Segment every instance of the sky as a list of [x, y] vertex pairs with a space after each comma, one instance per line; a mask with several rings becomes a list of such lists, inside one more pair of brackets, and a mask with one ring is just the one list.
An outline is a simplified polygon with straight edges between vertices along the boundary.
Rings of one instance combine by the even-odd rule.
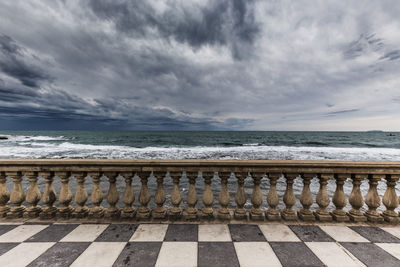
[[400, 131], [400, 5], [398, 0], [367, 1], [359, 0], [340, 1], [318, 0], [279, 1], [271, 0], [112, 0], [40, 0], [1, 0], [0, 5], [0, 130], [254, 130], [291, 130], [354, 131], [375, 130]]

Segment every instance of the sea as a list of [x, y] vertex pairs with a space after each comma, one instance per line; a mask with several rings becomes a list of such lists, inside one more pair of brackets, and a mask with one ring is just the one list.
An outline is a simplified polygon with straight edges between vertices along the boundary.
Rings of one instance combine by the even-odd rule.
[[[373, 161], [400, 161], [400, 132], [382, 132], [378, 131], [364, 132], [315, 132], [293, 131], [0, 131], [0, 137], [7, 137], [0, 140], [0, 158], [49, 158], [56, 159], [69, 158], [80, 159], [86, 158], [109, 159], [213, 159], [258, 160], [326, 160]], [[236, 188], [235, 178], [229, 179], [228, 188], [232, 196], [231, 205], [235, 206], [233, 198]], [[294, 189], [298, 200], [301, 193], [302, 185], [300, 178], [295, 180]], [[220, 185], [219, 180], [216, 176], [212, 185], [214, 193], [217, 200]], [[282, 197], [285, 187], [284, 178], [278, 180], [278, 194]], [[268, 193], [269, 182], [266, 177], [262, 182], [261, 186], [264, 196]], [[311, 188], [314, 198], [318, 190], [318, 179], [312, 179]], [[251, 195], [252, 184], [250, 176], [246, 181], [245, 186], [247, 196]], [[187, 193], [188, 184], [185, 175], [181, 183], [183, 196]], [[200, 200], [204, 184], [200, 178], [196, 185]], [[172, 189], [172, 183], [167, 176], [165, 186], [168, 196]], [[328, 185], [328, 192], [331, 197], [336, 187], [333, 180]], [[385, 183], [381, 181], [378, 186], [379, 195], [383, 195], [386, 187]], [[117, 184], [122, 197], [124, 184], [121, 176]], [[348, 196], [351, 191], [351, 180], [345, 183], [345, 192]], [[365, 180], [360, 187], [364, 196], [368, 189], [368, 184]], [[137, 195], [140, 189], [140, 183], [137, 177], [133, 184]], [[102, 187], [106, 195], [108, 186], [107, 179], [103, 176]], [[149, 179], [150, 189], [153, 195], [156, 184], [154, 179]], [[91, 189], [91, 179], [86, 179], [86, 187], [90, 195]], [[71, 189], [76, 188], [76, 181], [71, 180]], [[44, 184], [42, 180], [39, 185], [43, 193]], [[29, 186], [25, 180], [23, 184], [25, 189]], [[58, 189], [60, 185], [57, 180], [54, 185]], [[12, 183], [8, 181], [8, 185], [11, 189]], [[170, 205], [168, 197], [166, 207]], [[296, 206], [300, 206], [299, 199]], [[249, 199], [247, 206], [251, 205]]]

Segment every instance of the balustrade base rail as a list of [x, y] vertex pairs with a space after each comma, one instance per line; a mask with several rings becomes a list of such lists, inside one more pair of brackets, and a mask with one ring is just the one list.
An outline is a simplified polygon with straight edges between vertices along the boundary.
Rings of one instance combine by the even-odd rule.
[[[366, 162], [320, 161], [214, 160], [64, 160], [0, 160], [0, 220], [40, 219], [44, 220], [69, 219], [89, 220], [156, 221], [214, 221], [279, 221], [364, 222], [380, 223], [381, 222], [398, 223], [400, 219], [399, 214], [395, 211], [399, 204], [399, 198], [396, 193], [395, 187], [400, 177], [400, 162]], [[293, 188], [294, 179], [298, 177], [302, 179], [303, 186], [300, 198], [301, 209], [295, 210], [296, 199]], [[172, 179], [173, 187], [170, 196], [172, 208], [165, 207], [166, 195], [164, 187], [167, 172]], [[189, 180], [188, 192], [185, 201], [188, 207], [183, 209], [180, 181], [184, 172]], [[244, 188], [244, 179], [250, 175], [252, 180], [251, 208], [245, 208], [247, 197]], [[316, 177], [319, 182], [319, 189], [315, 200], [318, 205], [317, 210], [310, 210], [314, 201], [310, 188], [310, 181]], [[124, 177], [125, 183], [122, 200], [125, 207], [119, 208], [119, 194], [115, 180], [120, 176]], [[379, 180], [386, 180], [386, 188], [382, 201], [386, 209], [381, 213], [377, 210], [382, 202], [377, 190]], [[210, 185], [216, 174], [222, 185], [216, 202]], [[202, 208], [198, 207], [198, 198], [195, 185], [199, 179], [203, 179], [204, 187], [202, 198]], [[136, 174], [141, 180], [140, 192], [137, 198], [139, 206], [135, 204], [136, 198], [131, 181]], [[265, 201], [260, 186], [262, 177], [269, 179], [270, 186]], [[276, 187], [279, 177], [285, 177], [286, 187], [283, 196], [279, 196]], [[234, 196], [230, 195], [227, 187], [228, 179], [236, 179], [237, 187]], [[336, 189], [331, 199], [327, 193], [327, 182], [332, 179], [336, 182]], [[103, 175], [108, 178], [108, 193], [104, 196], [100, 186], [100, 179]], [[343, 188], [345, 183], [350, 177], [352, 184], [352, 190], [347, 200]], [[155, 192], [149, 192], [148, 181], [151, 174], [156, 179], [157, 185]], [[87, 178], [93, 182], [90, 198], [91, 207], [87, 207], [89, 198], [85, 185]], [[360, 186], [364, 179], [368, 179], [369, 189], [364, 198], [361, 193]], [[59, 179], [61, 183], [61, 190], [57, 193], [53, 186], [54, 179]], [[68, 184], [74, 178], [77, 183], [76, 192], [72, 192]], [[38, 179], [43, 179], [45, 183], [44, 192], [39, 191]], [[26, 193], [21, 185], [24, 179], [29, 180], [29, 187]], [[227, 208], [233, 196], [236, 205], [233, 209]], [[7, 187], [6, 182], [12, 180], [13, 186], [11, 193]], [[100, 205], [105, 197], [110, 207], [106, 208]], [[152, 196], [156, 205], [155, 209], [148, 206]], [[332, 211], [326, 210], [332, 200], [335, 207]], [[278, 211], [280, 200], [284, 202], [285, 208]], [[365, 212], [360, 211], [364, 203], [369, 207]], [[261, 208], [264, 200], [268, 206], [266, 210]], [[351, 204], [351, 210], [345, 210], [347, 202]], [[57, 199], [60, 206], [54, 206]]]

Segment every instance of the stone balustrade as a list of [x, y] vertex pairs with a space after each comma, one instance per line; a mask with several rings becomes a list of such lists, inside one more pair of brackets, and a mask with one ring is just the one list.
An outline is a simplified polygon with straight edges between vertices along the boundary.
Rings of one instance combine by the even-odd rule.
[[[400, 202], [394, 189], [400, 177], [400, 162], [351, 162], [329, 161], [270, 161], [258, 160], [250, 161], [198, 160], [63, 160], [0, 160], [0, 216], [3, 220], [20, 218], [61, 219], [77, 218], [98, 220], [103, 218], [133, 220], [209, 220], [216, 219], [226, 221], [233, 220], [274, 221], [279, 220], [328, 221], [381, 222], [385, 221], [393, 223], [399, 222], [399, 215], [395, 210]], [[303, 186], [299, 200], [302, 207], [296, 211], [296, 199], [293, 188], [295, 178], [301, 178]], [[381, 201], [377, 188], [378, 182], [382, 180], [387, 184], [382, 200], [385, 209], [382, 213], [378, 211]], [[318, 208], [310, 209], [314, 202], [310, 186], [311, 179], [318, 179], [319, 191], [314, 193]], [[186, 198], [182, 197], [182, 188], [179, 184], [185, 175], [189, 182]], [[220, 180], [218, 199], [214, 199], [211, 183], [216, 179]], [[285, 181], [285, 190], [283, 195], [278, 195], [277, 181], [283, 177]], [[334, 194], [330, 197], [327, 190], [328, 180], [335, 180], [336, 188]], [[360, 185], [367, 178], [370, 187], [364, 197], [361, 192]], [[164, 189], [167, 173], [172, 179], [172, 189], [169, 193]], [[108, 193], [104, 196], [100, 182], [102, 177], [108, 181]], [[233, 195], [229, 193], [227, 185], [229, 180], [236, 182], [236, 191]], [[121, 200], [117, 185], [118, 179], [124, 179], [125, 184]], [[245, 193], [245, 179], [251, 179], [252, 191], [250, 195]], [[351, 183], [352, 190], [347, 200], [344, 189], [344, 183]], [[265, 193], [260, 186], [262, 179], [269, 179], [269, 187]], [[150, 179], [156, 179], [156, 188], [154, 192], [150, 192], [148, 185]], [[197, 193], [200, 189], [195, 184], [203, 179], [202, 198], [199, 200]], [[140, 179], [140, 190], [132, 186], [133, 179]], [[57, 178], [61, 184], [59, 192], [54, 189], [53, 184]], [[75, 192], [71, 192], [70, 183], [74, 178], [77, 185]], [[38, 185], [38, 181], [45, 181], [44, 191], [40, 192]], [[22, 181], [30, 181], [26, 193], [22, 185]], [[89, 197], [87, 185], [88, 178], [91, 182], [91, 193]], [[170, 195], [170, 207], [165, 206], [167, 194]], [[13, 186], [11, 192], [5, 184], [12, 181]], [[247, 200], [251, 200], [251, 208], [245, 208]], [[148, 205], [152, 198], [154, 202], [154, 209]], [[236, 204], [233, 208], [229, 203], [233, 198]], [[282, 200], [285, 208], [277, 209]], [[334, 205], [332, 210], [328, 211], [331, 200]], [[352, 207], [348, 210], [344, 210], [348, 202]], [[361, 209], [365, 203], [368, 208], [365, 212]], [[107, 207], [101, 206], [105, 197]]]

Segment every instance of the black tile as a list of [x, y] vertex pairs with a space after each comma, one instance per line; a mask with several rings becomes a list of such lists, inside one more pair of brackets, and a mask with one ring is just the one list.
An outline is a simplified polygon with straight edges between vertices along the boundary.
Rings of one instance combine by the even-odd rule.
[[0, 243], [0, 256], [16, 246], [20, 244], [21, 243], [14, 242], [16, 243]]
[[57, 242], [59, 241], [78, 226], [78, 224], [53, 224], [33, 236], [25, 241], [26, 242]]
[[325, 266], [314, 253], [302, 242], [270, 242], [271, 247], [283, 266], [287, 267], [292, 266], [296, 267], [299, 266]]
[[266, 239], [257, 225], [239, 224], [230, 224], [229, 227], [230, 232], [231, 236], [233, 242], [243, 242], [262, 241], [266, 241]]
[[90, 244], [90, 242], [61, 242], [57, 243], [42, 254], [27, 266], [31, 267], [36, 266], [68, 266], [75, 261], [75, 259], [79, 257], [87, 248]]
[[4, 234], [9, 231], [21, 225], [0, 225], [0, 235]]
[[162, 243], [163, 242], [129, 242], [125, 247], [113, 265], [114, 266], [142, 266], [140, 267], [154, 266], [157, 260], [158, 256]]
[[400, 261], [384, 250], [375, 244], [369, 243], [344, 242], [340, 244], [367, 266], [383, 266], [387, 267], [394, 266], [400, 266]]
[[198, 266], [201, 267], [215, 266], [219, 266], [223, 267], [224, 266], [229, 267], [240, 266], [237, 257], [236, 252], [234, 246], [232, 242], [198, 242]]
[[128, 242], [136, 230], [138, 226], [139, 225], [131, 224], [111, 224], [101, 233], [95, 241], [96, 242]]
[[165, 237], [164, 241], [190, 241], [194, 242], [198, 240], [198, 225], [190, 224], [170, 224], [168, 227]]
[[335, 241], [320, 228], [318, 226], [308, 225], [289, 225], [290, 229], [304, 242], [333, 242]]
[[358, 233], [365, 238], [374, 243], [400, 243], [400, 239], [381, 229], [377, 227], [354, 226], [353, 226], [348, 227], [350, 228]]

